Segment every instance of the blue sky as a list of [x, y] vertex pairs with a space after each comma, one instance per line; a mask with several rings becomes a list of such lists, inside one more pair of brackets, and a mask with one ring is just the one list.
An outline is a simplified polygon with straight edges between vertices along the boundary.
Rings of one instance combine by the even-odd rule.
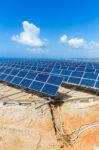
[[20, 0], [4, 0], [0, 2], [0, 56], [3, 57], [30, 57], [28, 58], [35, 57], [65, 58], [78, 57], [99, 57], [99, 0], [30, 0], [26, 1]]

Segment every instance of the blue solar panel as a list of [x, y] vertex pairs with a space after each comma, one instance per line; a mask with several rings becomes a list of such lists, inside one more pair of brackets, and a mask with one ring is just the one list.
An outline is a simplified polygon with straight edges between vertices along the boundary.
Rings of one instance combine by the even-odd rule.
[[54, 74], [60, 74], [62, 70], [54, 68], [52, 72]]
[[47, 94], [48, 95], [55, 96], [58, 89], [58, 86], [50, 85], [51, 84], [46, 84], [43, 88], [41, 92]]
[[31, 69], [31, 70], [36, 71], [37, 69], [38, 68], [33, 66]]
[[94, 79], [96, 79], [98, 75], [99, 74], [91, 73], [85, 73], [83, 78]]
[[73, 71], [77, 68], [73, 66], [74, 67], [70, 67], [67, 69]]
[[84, 71], [85, 69], [86, 68], [79, 67], [75, 70], [78, 71]]
[[29, 88], [33, 90], [39, 91], [39, 93], [41, 89], [44, 85], [44, 83], [40, 82], [34, 81]]
[[6, 77], [5, 80], [6, 81], [10, 82], [10, 81], [15, 77], [10, 75]]
[[94, 87], [95, 81], [95, 80], [83, 79], [82, 78], [81, 85], [83, 85], [89, 87]]
[[[87, 87], [97, 88], [98, 90], [98, 81], [96, 80], [99, 80], [99, 62], [89, 62], [79, 61], [79, 62], [71, 60], [67, 61], [63, 61], [45, 60], [34, 60], [28, 61], [24, 60], [14, 61], [8, 61], [8, 60], [0, 63], [0, 80], [6, 81], [10, 83], [21, 85], [23, 87], [27, 88], [27, 87], [38, 91], [41, 92], [42, 90], [45, 86], [47, 84], [51, 86], [59, 87], [59, 85], [61, 85], [62, 80], [67, 83], [76, 84]], [[49, 92], [44, 92], [49, 95], [50, 95]], [[53, 95], [52, 92], [51, 95]], [[30, 81], [31, 79], [31, 83]]]
[[70, 77], [68, 81], [70, 83], [79, 84], [81, 79], [82, 78]]
[[29, 72], [26, 76], [25, 78], [32, 79], [34, 79], [36, 77], [37, 73], [35, 72]]
[[21, 83], [19, 85], [23, 86], [24, 87], [28, 88], [32, 82], [32, 80], [24, 79], [23, 79]]
[[9, 74], [13, 75], [17, 75], [19, 71], [18, 69], [13, 69], [11, 73]]
[[50, 73], [52, 70], [52, 68], [46, 68], [42, 71], [45, 72]]
[[99, 69], [97, 69], [95, 73], [99, 73]]
[[0, 80], [4, 80], [7, 76], [6, 74], [1, 74], [0, 76]]
[[25, 77], [25, 76], [27, 73], [27, 71], [21, 71], [16, 75], [20, 77]]
[[7, 74], [8, 74], [13, 70], [11, 69], [5, 69], [4, 73]]
[[87, 72], [94, 72], [95, 70], [96, 69], [92, 69], [90, 68], [91, 69], [88, 68], [84, 71]]
[[76, 71], [72, 72], [71, 76], [78, 77], [82, 77], [84, 73], [85, 72], [79, 72]]
[[99, 88], [99, 81], [97, 81], [95, 85], [95, 88]]
[[45, 69], [40, 67], [36, 69], [38, 70], [37, 71], [41, 72]]
[[49, 76], [48, 74], [38, 74], [35, 80], [43, 82], [46, 82]]
[[62, 81], [62, 77], [50, 76], [50, 77], [47, 82], [51, 84], [58, 85], [60, 85]]
[[63, 82], [67, 82], [69, 77], [70, 76], [66, 76], [63, 78]]
[[21, 83], [20, 82], [22, 81], [22, 78], [18, 77], [16, 77], [10, 82], [17, 85]]
[[72, 71], [63, 70], [61, 73], [61, 75], [70, 75]]
[[4, 72], [6, 68], [2, 67], [0, 70], [1, 74], [2, 73]]

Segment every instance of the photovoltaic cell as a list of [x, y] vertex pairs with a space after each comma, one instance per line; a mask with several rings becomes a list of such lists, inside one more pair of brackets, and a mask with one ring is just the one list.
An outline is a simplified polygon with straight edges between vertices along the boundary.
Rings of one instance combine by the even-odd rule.
[[29, 88], [33, 90], [39, 91], [39, 93], [42, 87], [43, 87], [44, 83], [40, 82], [34, 81]]
[[23, 86], [24, 87], [28, 88], [32, 82], [32, 80], [24, 79], [23, 79], [21, 83], [19, 85]]
[[25, 76], [27, 73], [27, 71], [21, 71], [16, 75], [20, 77], [25, 77]]
[[94, 72], [95, 70], [96, 69], [91, 69], [88, 68], [84, 71], [87, 72]]
[[50, 76], [49, 80], [47, 82], [51, 84], [58, 85], [60, 85], [62, 80], [62, 77]]
[[49, 95], [53, 96], [56, 95], [56, 91], [57, 93], [58, 87], [57, 86], [49, 85], [51, 84], [46, 84], [42, 90], [41, 92], [46, 94]]
[[19, 77], [16, 77], [10, 82], [17, 85], [22, 81], [22, 78]]
[[79, 84], [81, 79], [81, 78], [70, 77], [68, 81], [70, 83]]
[[50, 73], [56, 74], [60, 74], [62, 70], [54, 68], [52, 72]]
[[15, 77], [10, 75], [6, 77], [5, 80], [6, 81], [10, 82], [10, 81]]
[[11, 69], [5, 69], [4, 73], [7, 74], [8, 74], [13, 70]]
[[5, 81], [3, 80], [8, 76], [5, 74], [1, 74], [0, 76], [0, 80], [1, 80]]
[[29, 72], [26, 76], [26, 78], [30, 79], [34, 79], [36, 77], [37, 73], [35, 72]]
[[67, 76], [63, 77], [63, 82], [67, 82], [69, 77], [70, 76]]
[[98, 74], [92, 73], [85, 73], [83, 78], [94, 79], [96, 79]]
[[81, 85], [83, 85], [87, 87], [94, 87], [95, 81], [95, 80], [83, 79], [82, 78]]
[[45, 72], [50, 73], [52, 70], [52, 68], [46, 68], [42, 71]]
[[97, 81], [95, 85], [95, 88], [99, 88], [99, 81]]
[[38, 74], [35, 80], [43, 82], [46, 82], [49, 76], [50, 75], [44, 74]]
[[13, 75], [17, 75], [19, 71], [18, 69], [13, 69], [11, 73], [9, 74]]
[[78, 71], [84, 71], [85, 69], [81, 67], [79, 67], [75, 70]]
[[65, 76], [69, 75], [68, 76], [70, 75], [72, 71], [63, 70], [61, 73], [61, 75], [67, 75]]
[[82, 77], [84, 73], [85, 72], [79, 72], [76, 71], [72, 72], [71, 76], [76, 77]]

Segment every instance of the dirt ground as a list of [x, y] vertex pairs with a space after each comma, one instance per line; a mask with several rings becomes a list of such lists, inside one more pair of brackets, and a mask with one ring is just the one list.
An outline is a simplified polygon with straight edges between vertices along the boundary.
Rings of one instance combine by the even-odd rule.
[[62, 150], [60, 149], [67, 150], [99, 150], [99, 99], [94, 99], [95, 95], [93, 95], [84, 91], [78, 91], [74, 89], [70, 89], [62, 87], [59, 90], [59, 97], [62, 99], [55, 105], [49, 105], [44, 97], [41, 97], [34, 94], [28, 93], [12, 87], [8, 86], [9, 85], [0, 84], [0, 150]]

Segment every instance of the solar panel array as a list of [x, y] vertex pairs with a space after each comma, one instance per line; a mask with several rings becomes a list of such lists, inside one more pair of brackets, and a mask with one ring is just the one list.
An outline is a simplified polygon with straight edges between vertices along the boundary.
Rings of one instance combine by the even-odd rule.
[[23, 66], [23, 63], [22, 65], [18, 64], [7, 63], [3, 63], [3, 65], [1, 62], [0, 67], [1, 65], [0, 70], [0, 80], [3, 81], [22, 87], [42, 93], [46, 94], [50, 96], [55, 96], [60, 85], [61, 85], [63, 78], [61, 77], [49, 74], [47, 72], [45, 73], [41, 73], [37, 71], [31, 70], [33, 69], [29, 70], [29, 66]]
[[13, 61], [3, 60], [5, 61], [0, 61], [0, 80], [5, 81], [18, 86], [26, 88], [43, 93], [44, 93], [50, 96], [55, 96], [60, 85], [61, 85], [62, 81], [66, 83], [75, 84], [82, 86], [89, 87], [95, 89], [99, 89], [99, 62], [88, 62], [78, 61], [80, 62], [72, 61], [59, 61], [49, 60], [45, 60], [25, 61]]

